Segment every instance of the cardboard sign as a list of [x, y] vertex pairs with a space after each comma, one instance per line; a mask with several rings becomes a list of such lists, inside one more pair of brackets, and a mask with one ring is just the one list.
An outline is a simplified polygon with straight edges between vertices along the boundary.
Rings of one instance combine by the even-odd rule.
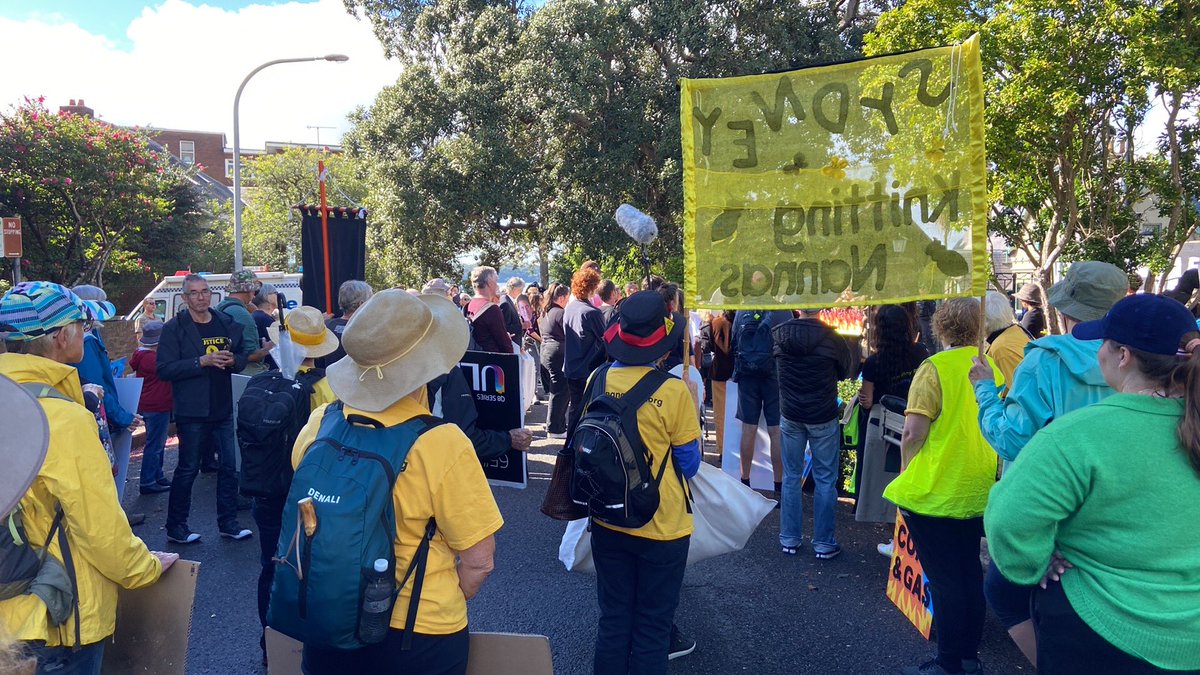
[[897, 512], [893, 543], [893, 550], [886, 593], [888, 597], [913, 624], [925, 639], [929, 640], [934, 610], [932, 594], [928, 586], [928, 580], [924, 573], [912, 538], [901, 513]]
[[[549, 638], [539, 635], [523, 635], [500, 633], [471, 633], [470, 640], [467, 675], [554, 675]], [[266, 643], [268, 654], [268, 675], [300, 675], [303, 645], [299, 642], [268, 627], [266, 631]]]
[[116, 631], [110, 644], [105, 647], [103, 658], [103, 672], [110, 673], [169, 675], [184, 675], [197, 579], [200, 563], [181, 559], [175, 562], [155, 584], [135, 590], [120, 589], [118, 598]]
[[713, 309], [854, 306], [982, 294], [986, 288], [986, 223], [988, 204], [984, 142], [983, 89], [978, 35], [960, 45], [915, 51], [781, 73], [726, 78], [681, 80], [681, 122], [683, 166], [685, 282], [694, 307]]
[[[523, 427], [523, 413], [519, 355], [474, 351], [466, 351], [459, 365], [461, 371], [474, 395], [478, 415], [477, 426], [482, 429], [505, 431]], [[527, 473], [526, 453], [510, 448], [506, 454], [484, 463], [484, 472], [491, 484], [524, 489], [527, 485]]]
[[22, 255], [22, 226], [20, 217], [4, 217], [0, 226], [0, 255], [9, 258], [20, 258]]

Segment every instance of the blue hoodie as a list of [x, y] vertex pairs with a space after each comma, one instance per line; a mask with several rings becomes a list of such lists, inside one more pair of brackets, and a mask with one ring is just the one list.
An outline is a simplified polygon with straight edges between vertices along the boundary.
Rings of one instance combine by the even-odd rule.
[[1098, 363], [1097, 356], [1102, 340], [1082, 341], [1067, 335], [1052, 335], [1027, 343], [1024, 359], [1015, 370], [1010, 392], [1003, 400], [999, 395], [1001, 388], [989, 379], [977, 381], [974, 388], [979, 410], [979, 424], [984, 437], [1002, 459], [1012, 462], [1037, 431], [1063, 415], [1101, 400], [1115, 392], [1106, 384]]

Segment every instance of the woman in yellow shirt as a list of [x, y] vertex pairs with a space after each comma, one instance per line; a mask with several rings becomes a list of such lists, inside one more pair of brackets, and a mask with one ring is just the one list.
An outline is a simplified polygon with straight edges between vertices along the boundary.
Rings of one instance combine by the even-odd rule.
[[[983, 438], [976, 420], [978, 409], [966, 373], [971, 369], [981, 335], [980, 302], [973, 298], [956, 298], [945, 301], [933, 318], [933, 332], [947, 349], [925, 360], [918, 370], [910, 387], [901, 447], [903, 467], [900, 475], [889, 484], [882, 495], [900, 508], [932, 589], [938, 644], [938, 657], [920, 666], [901, 670], [906, 675], [940, 675], [981, 672], [978, 655], [985, 613], [982, 569], [978, 553], [983, 532], [983, 514], [996, 473], [997, 456]], [[997, 384], [1003, 384], [1003, 377], [989, 356]]]

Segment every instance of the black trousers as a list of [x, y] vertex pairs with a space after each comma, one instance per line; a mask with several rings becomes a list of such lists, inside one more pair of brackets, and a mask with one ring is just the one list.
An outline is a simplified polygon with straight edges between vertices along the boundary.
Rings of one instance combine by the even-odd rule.
[[1039, 675], [1072, 675], [1085, 672], [1090, 675], [1149, 675], [1169, 672], [1178, 675], [1189, 672], [1194, 675], [1200, 671], [1166, 671], [1139, 659], [1115, 647], [1086, 624], [1074, 610], [1060, 583], [1050, 582], [1045, 590], [1038, 588], [1034, 590], [1033, 611], [1038, 648], [1037, 670]]
[[323, 649], [304, 646], [302, 660], [302, 672], [306, 675], [340, 675], [352, 673], [408, 673], [426, 675], [465, 675], [467, 667], [470, 641], [468, 629], [447, 635], [430, 635], [414, 633], [410, 650], [405, 651], [400, 648], [405, 631], [391, 629], [383, 642], [356, 650]]
[[586, 378], [582, 379], [568, 379], [569, 401], [569, 405], [567, 417], [567, 425], [568, 429], [573, 430], [577, 424], [582, 414], [583, 404], [583, 395], [585, 391], [587, 382]]
[[937, 632], [938, 663], [950, 673], [961, 672], [963, 659], [976, 659], [981, 639], [986, 610], [983, 588], [983, 572], [980, 560], [980, 542], [984, 533], [982, 517], [959, 519], [925, 516], [905, 511], [903, 515], [916, 546], [918, 555], [933, 594], [934, 626]]
[[547, 382], [544, 386], [550, 398], [549, 404], [547, 429], [548, 433], [565, 433], [567, 429], [567, 419], [569, 403], [568, 381], [563, 370], [564, 356], [562, 343], [551, 339], [546, 339], [543, 344], [541, 355], [542, 370], [546, 373]]
[[[265, 627], [267, 613], [276, 566], [272, 559], [276, 553], [278, 540], [281, 532], [282, 516], [287, 496], [287, 494], [275, 497], [263, 498], [257, 497], [253, 500], [252, 515], [258, 529], [258, 539], [260, 546], [260, 562], [261, 568], [258, 580], [257, 599], [260, 624]], [[265, 653], [265, 634], [259, 641]]]
[[598, 602], [601, 614], [594, 658], [594, 675], [660, 675], [667, 672], [671, 630], [680, 595], [691, 537], [668, 541], [659, 541], [641, 538], [592, 525], [593, 558], [596, 570]]

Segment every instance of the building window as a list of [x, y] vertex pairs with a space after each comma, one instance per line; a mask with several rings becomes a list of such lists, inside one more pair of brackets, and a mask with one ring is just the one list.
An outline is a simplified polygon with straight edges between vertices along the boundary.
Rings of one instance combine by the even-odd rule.
[[233, 174], [234, 160], [231, 158], [226, 158], [224, 161], [225, 170], [223, 175], [227, 178], [232, 178]]
[[194, 141], [181, 140], [179, 143], [179, 158], [184, 164], [191, 165], [195, 164], [195, 145]]

